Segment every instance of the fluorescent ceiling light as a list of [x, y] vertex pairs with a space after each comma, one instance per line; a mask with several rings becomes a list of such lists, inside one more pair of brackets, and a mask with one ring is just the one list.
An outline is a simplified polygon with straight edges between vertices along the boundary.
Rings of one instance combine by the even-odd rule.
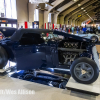
[[78, 4], [78, 6], [81, 6], [81, 4]]
[[93, 18], [90, 17], [91, 16], [87, 14], [91, 20], [95, 21], [93, 19]]
[[83, 9], [85, 8], [80, 8]]
[[29, 0], [30, 3], [44, 3], [49, 2], [49, 0]]

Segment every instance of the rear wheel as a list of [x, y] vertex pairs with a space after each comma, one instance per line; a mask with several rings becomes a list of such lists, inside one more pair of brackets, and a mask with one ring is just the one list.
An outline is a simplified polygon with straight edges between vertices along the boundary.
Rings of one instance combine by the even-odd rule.
[[8, 57], [6, 52], [4, 48], [1, 46], [0, 47], [0, 69], [3, 69], [6, 65], [8, 61]]
[[95, 36], [94, 36], [90, 39], [96, 43], [98, 42], [98, 38]]
[[96, 63], [92, 60], [88, 58], [84, 57], [80, 58], [79, 58], [75, 60], [72, 64], [70, 69], [72, 77], [78, 82], [81, 83], [86, 84], [90, 84], [96, 81], [99, 75], [99, 68], [98, 68]]

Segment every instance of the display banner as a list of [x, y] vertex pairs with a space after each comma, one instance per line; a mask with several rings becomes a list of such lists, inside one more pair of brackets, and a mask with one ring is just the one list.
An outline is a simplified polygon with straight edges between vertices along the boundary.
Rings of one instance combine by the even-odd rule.
[[51, 30], [53, 29], [53, 27], [52, 23], [48, 23], [48, 29]]
[[53, 25], [53, 30], [54, 28], [54, 23]]
[[48, 23], [45, 23], [45, 29], [48, 29]]
[[36, 21], [32, 22], [32, 25], [34, 29], [39, 29], [39, 21]]
[[45, 23], [45, 29], [47, 29], [52, 30], [53, 28], [52, 24], [53, 25], [52, 23]]
[[54, 29], [59, 30], [60, 26], [60, 24], [54, 24]]
[[25, 29], [29, 28], [28, 27], [28, 22], [24, 22]]

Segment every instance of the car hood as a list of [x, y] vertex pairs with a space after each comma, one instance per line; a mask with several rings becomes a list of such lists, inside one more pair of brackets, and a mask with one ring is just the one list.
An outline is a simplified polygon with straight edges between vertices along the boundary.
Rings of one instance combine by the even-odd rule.
[[99, 39], [99, 36], [94, 34], [74, 34], [81, 37], [89, 38], [87, 39], [89, 39], [94, 36], [98, 37]]

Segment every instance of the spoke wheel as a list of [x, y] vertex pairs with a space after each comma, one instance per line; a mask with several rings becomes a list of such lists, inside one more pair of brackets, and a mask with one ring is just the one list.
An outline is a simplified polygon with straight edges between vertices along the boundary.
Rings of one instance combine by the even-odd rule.
[[83, 81], [88, 81], [93, 78], [94, 74], [94, 71], [92, 66], [91, 65], [84, 62], [77, 64], [74, 69], [74, 73], [77, 78]]
[[72, 76], [74, 80], [80, 83], [86, 84], [90, 84], [96, 81], [99, 75], [99, 69], [96, 63], [94, 63], [96, 62], [91, 59], [86, 57], [81, 57], [77, 59], [76, 59], [72, 64], [70, 67], [71, 76]]

